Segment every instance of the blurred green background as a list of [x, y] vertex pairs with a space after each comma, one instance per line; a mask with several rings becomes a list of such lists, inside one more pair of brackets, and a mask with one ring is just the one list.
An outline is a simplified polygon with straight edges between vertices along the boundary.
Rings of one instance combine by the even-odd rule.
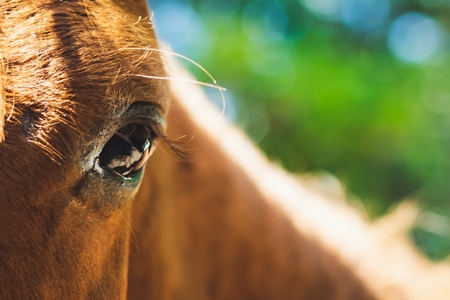
[[[425, 210], [411, 233], [415, 243], [430, 257], [437, 260], [447, 258], [450, 252], [450, 158], [450, 58], [449, 43], [450, 21], [450, 0], [260, 0], [256, 1], [238, 0], [150, 0], [158, 35], [176, 51], [193, 59], [205, 67], [227, 90], [225, 95], [227, 100], [226, 117], [245, 130], [272, 160], [280, 162], [289, 171], [297, 173], [326, 171], [336, 176], [372, 218], [381, 216], [402, 199], [413, 199]], [[206, 89], [211, 98], [221, 108], [221, 96], [216, 90]], [[210, 82], [203, 72], [191, 65], [186, 65], [201, 80]]]

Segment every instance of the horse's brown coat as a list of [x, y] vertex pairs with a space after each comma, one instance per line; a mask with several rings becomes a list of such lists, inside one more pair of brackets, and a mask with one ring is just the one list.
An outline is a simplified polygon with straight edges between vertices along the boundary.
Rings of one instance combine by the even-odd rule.
[[[207, 109], [207, 102], [188, 102], [189, 97], [204, 98], [197, 91], [174, 84], [171, 91], [166, 80], [138, 77], [134, 75], [167, 76], [159, 52], [150, 50], [157, 46], [148, 20], [145, 1], [93, 0], [2, 0], [0, 21], [0, 57], [2, 61], [0, 111], [0, 127], [4, 124], [4, 139], [0, 148], [0, 299], [126, 299], [216, 299], [445, 299], [449, 288], [440, 290], [449, 273], [445, 266], [441, 268], [431, 266], [404, 243], [392, 250], [353, 212], [324, 201], [319, 196], [308, 193], [283, 172], [269, 165], [233, 128]], [[138, 195], [134, 186], [101, 174], [93, 165], [107, 140], [123, 125], [135, 121], [124, 112], [134, 103], [141, 103], [145, 110], [161, 112], [167, 116], [168, 134], [193, 136], [190, 160], [183, 162], [159, 149], [148, 165]], [[170, 97], [174, 105], [168, 114]]]
[[0, 27], [0, 55], [3, 63], [2, 76], [2, 105], [5, 119], [5, 139], [0, 145], [0, 227], [0, 299], [108, 299], [125, 298], [126, 289], [130, 214], [130, 204], [136, 189], [110, 179], [106, 179], [93, 170], [94, 161], [105, 143], [126, 120], [120, 116], [132, 103], [141, 102], [166, 112], [168, 103], [166, 82], [135, 78], [130, 74], [148, 74], [165, 76], [158, 53], [126, 50], [130, 47], [156, 47], [151, 25], [146, 20], [140, 20], [134, 3], [105, 1], [3, 0], [1, 4]]

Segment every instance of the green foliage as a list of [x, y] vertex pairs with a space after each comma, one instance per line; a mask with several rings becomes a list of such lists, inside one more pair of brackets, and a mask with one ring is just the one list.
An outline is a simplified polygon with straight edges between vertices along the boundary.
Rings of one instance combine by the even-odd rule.
[[427, 256], [434, 260], [440, 260], [444, 259], [448, 257], [448, 250], [450, 247], [450, 240], [448, 237], [444, 236], [431, 232], [426, 231], [420, 228], [414, 228], [411, 232], [411, 236], [416, 243], [419, 248], [422, 249]]

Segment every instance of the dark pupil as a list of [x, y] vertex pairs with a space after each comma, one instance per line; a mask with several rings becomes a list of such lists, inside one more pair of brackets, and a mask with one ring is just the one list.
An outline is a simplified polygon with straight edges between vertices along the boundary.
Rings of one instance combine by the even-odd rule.
[[122, 128], [107, 142], [99, 157], [100, 166], [109, 168], [121, 175], [125, 177], [133, 177], [143, 166], [143, 164], [148, 157], [151, 146], [151, 142], [149, 138], [149, 132], [141, 125], [132, 124]]

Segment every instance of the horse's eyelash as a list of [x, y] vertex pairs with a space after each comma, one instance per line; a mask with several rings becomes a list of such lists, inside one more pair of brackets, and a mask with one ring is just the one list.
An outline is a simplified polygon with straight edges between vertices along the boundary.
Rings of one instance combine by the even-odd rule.
[[147, 130], [153, 134], [155, 138], [159, 140], [163, 147], [167, 150], [173, 155], [179, 159], [183, 161], [188, 161], [188, 157], [189, 153], [187, 145], [189, 141], [184, 140], [185, 136], [181, 136], [176, 138], [172, 138], [166, 135], [160, 127], [155, 127], [151, 128], [147, 127]]

